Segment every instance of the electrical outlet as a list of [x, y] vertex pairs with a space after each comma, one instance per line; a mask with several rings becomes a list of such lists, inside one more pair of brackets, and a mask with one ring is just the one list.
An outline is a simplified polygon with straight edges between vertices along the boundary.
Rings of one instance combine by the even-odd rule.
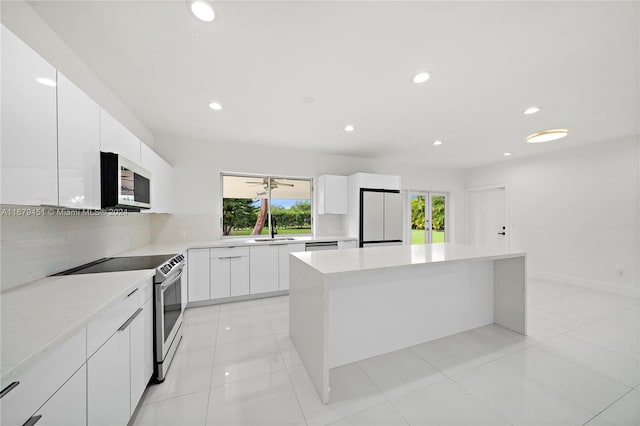
[[618, 277], [622, 277], [624, 272], [623, 270], [623, 266], [621, 265], [616, 265], [615, 270], [616, 274]]

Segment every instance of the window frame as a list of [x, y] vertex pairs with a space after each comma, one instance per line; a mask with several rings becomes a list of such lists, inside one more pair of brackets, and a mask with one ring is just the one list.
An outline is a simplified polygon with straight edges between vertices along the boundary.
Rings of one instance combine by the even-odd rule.
[[[255, 173], [229, 172], [221, 171], [219, 179], [219, 204], [218, 213], [220, 218], [219, 223], [220, 239], [240, 239], [269, 238], [271, 234], [270, 228], [272, 223], [271, 216], [271, 180], [283, 179], [300, 180], [308, 180], [310, 184], [311, 224], [311, 234], [287, 234], [287, 236], [296, 237], [315, 237], [315, 178], [306, 176], [273, 175], [266, 173]], [[244, 177], [249, 178], [268, 178], [268, 198], [269, 202], [268, 207], [268, 235], [224, 235], [224, 218], [223, 214], [224, 186], [224, 176]]]

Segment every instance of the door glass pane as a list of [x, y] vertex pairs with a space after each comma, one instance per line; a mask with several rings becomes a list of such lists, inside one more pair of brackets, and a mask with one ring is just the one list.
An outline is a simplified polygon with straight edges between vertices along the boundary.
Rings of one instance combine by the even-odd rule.
[[431, 225], [431, 243], [441, 243], [445, 242], [445, 220], [446, 216], [445, 211], [445, 195], [431, 195], [431, 218], [432, 216]]
[[244, 176], [235, 176], [225, 175], [222, 180], [223, 206], [223, 236], [240, 235], [268, 235], [268, 177]]
[[311, 218], [312, 220], [311, 191], [311, 180], [305, 179], [271, 178], [271, 214], [272, 226], [274, 230], [274, 235], [279, 234], [285, 235], [288, 234], [303, 234], [307, 235], [312, 233]]
[[425, 228], [425, 195], [411, 195], [411, 244], [425, 244], [425, 235], [426, 237]]

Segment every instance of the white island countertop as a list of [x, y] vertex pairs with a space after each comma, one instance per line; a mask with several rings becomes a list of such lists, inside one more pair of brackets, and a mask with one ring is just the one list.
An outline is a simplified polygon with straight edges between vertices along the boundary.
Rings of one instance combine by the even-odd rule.
[[523, 256], [524, 252], [503, 249], [482, 247], [460, 244], [442, 243], [421, 245], [368, 247], [360, 249], [346, 249], [339, 251], [324, 251], [296, 253], [291, 254], [323, 274], [337, 274], [370, 270], [395, 268], [437, 263], [449, 263], [473, 260], [492, 260]]
[[154, 276], [155, 270], [145, 270], [47, 277], [33, 282], [10, 289], [0, 294], [1, 312], [1, 357], [0, 386], [4, 387], [12, 377], [29, 368], [47, 353], [79, 331], [108, 306], [125, 296], [131, 289]]

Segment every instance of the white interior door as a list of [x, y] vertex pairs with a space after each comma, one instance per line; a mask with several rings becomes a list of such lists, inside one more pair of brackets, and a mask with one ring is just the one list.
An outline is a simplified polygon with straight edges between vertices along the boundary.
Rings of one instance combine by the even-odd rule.
[[485, 189], [467, 191], [467, 212], [468, 240], [470, 244], [478, 246], [489, 247], [504, 248], [508, 247], [506, 215], [506, 200], [504, 187], [496, 187]]

